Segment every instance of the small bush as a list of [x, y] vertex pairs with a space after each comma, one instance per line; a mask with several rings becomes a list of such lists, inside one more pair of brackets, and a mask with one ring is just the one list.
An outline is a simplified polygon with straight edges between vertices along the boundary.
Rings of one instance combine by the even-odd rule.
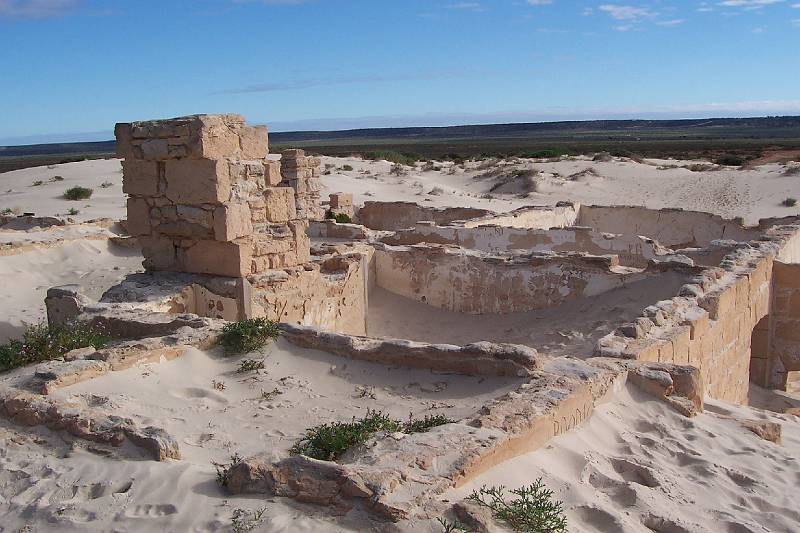
[[10, 208], [4, 208], [0, 213], [0, 215], [9, 215], [13, 214], [13, 210]]
[[279, 336], [278, 323], [262, 318], [254, 318], [226, 324], [223, 328], [219, 341], [227, 353], [249, 353], [257, 350], [263, 347], [271, 340]]
[[113, 182], [108, 181], [104, 181], [101, 185], [100, 184], [101, 188], [108, 188], [112, 186], [113, 186]]
[[607, 152], [602, 152], [595, 154], [592, 160], [598, 162], [608, 162], [613, 160], [612, 156]]
[[473, 492], [466, 500], [487, 508], [491, 511], [493, 517], [504, 522], [510, 526], [513, 531], [532, 533], [567, 533], [567, 521], [565, 516], [562, 502], [552, 500], [553, 492], [544, 486], [541, 477], [533, 485], [509, 491], [514, 496], [511, 500], [506, 499], [504, 487], [483, 487], [479, 490]]
[[266, 367], [264, 361], [246, 359], [241, 361], [238, 369], [237, 370], [238, 373], [244, 373], [254, 371], [262, 370]]
[[78, 209], [74, 208], [70, 208], [67, 213], [72, 216], [78, 215], [80, 211]]
[[451, 522], [445, 519], [441, 518], [437, 518], [437, 522], [442, 526], [442, 533], [448, 533], [465, 532], [469, 533], [471, 531], [465, 525], [457, 521], [455, 522]]
[[233, 513], [232, 522], [232, 529], [234, 533], [246, 533], [252, 531], [261, 524], [263, 516], [266, 511], [267, 507], [263, 507], [256, 511], [240, 509], [235, 509]]
[[54, 176], [50, 179], [51, 182], [55, 182], [64, 181], [64, 179], [62, 176], [58, 175]]
[[244, 461], [244, 459], [237, 453], [230, 456], [230, 463], [218, 463], [211, 461], [216, 470], [218, 484], [223, 487], [227, 487], [228, 483], [228, 478], [231, 468]]
[[783, 206], [788, 207], [793, 207], [797, 204], [797, 200], [794, 198], [789, 197], [785, 199], [782, 203]]
[[111, 339], [99, 328], [80, 322], [62, 326], [50, 327], [45, 323], [29, 327], [25, 332], [21, 340], [13, 340], [0, 346], [0, 371], [4, 371], [34, 363], [56, 359], [74, 349], [89, 347], [101, 348]]
[[326, 219], [334, 220], [338, 223], [343, 224], [348, 224], [353, 222], [351, 218], [348, 214], [340, 213], [336, 214], [329, 210], [326, 213]]
[[342, 171], [352, 171], [354, 170], [352, 166], [348, 164], [344, 165], [341, 168]]
[[39, 186], [43, 185], [44, 182], [41, 180], [37, 180], [33, 182], [31, 186]]
[[737, 155], [733, 154], [724, 154], [719, 157], [715, 161], [718, 165], [727, 166], [740, 166], [745, 163], [745, 159]]
[[93, 189], [77, 186], [66, 190], [64, 194], [64, 198], [74, 201], [81, 200], [89, 199], [93, 193]]
[[360, 421], [353, 418], [351, 422], [340, 422], [319, 425], [307, 430], [305, 437], [296, 442], [290, 450], [293, 455], [305, 455], [312, 458], [330, 461], [337, 461], [349, 448], [366, 443], [376, 432], [392, 432], [415, 433], [425, 432], [434, 427], [454, 422], [449, 418], [443, 415], [426, 416], [423, 420], [415, 420], [410, 417], [408, 422], [404, 423], [397, 421], [382, 413], [368, 409], [366, 414]]
[[404, 166], [403, 165], [398, 163], [394, 163], [390, 169], [390, 174], [399, 177], [407, 174], [407, 173]]

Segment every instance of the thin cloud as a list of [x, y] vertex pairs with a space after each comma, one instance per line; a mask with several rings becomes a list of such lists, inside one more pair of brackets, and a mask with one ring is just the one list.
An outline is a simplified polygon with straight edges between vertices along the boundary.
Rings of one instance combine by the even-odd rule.
[[75, 8], [78, 4], [77, 0], [0, 0], [0, 17], [7, 18], [47, 18], [59, 16], [64, 14]]
[[291, 91], [320, 87], [339, 85], [364, 84], [376, 83], [449, 79], [468, 77], [469, 73], [459, 72], [440, 72], [437, 73], [403, 74], [382, 76], [377, 75], [327, 77], [315, 77], [255, 84], [244, 87], [220, 91], [212, 94], [237, 94], [260, 93]]

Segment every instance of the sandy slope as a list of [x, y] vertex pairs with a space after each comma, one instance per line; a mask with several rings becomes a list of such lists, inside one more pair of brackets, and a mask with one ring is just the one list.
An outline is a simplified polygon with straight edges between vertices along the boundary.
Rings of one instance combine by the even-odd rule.
[[[541, 477], [566, 506], [570, 532], [744, 533], [800, 531], [800, 508], [797, 504], [797, 488], [800, 481], [798, 454], [800, 447], [800, 418], [708, 400], [706, 412], [693, 419], [684, 418], [652, 398], [632, 388], [620, 394], [615, 402], [600, 407], [584, 425], [552, 440], [543, 450], [521, 456], [498, 466], [446, 497], [462, 497], [483, 485], [502, 485], [513, 488], [529, 484]], [[735, 419], [764, 419], [783, 424], [783, 446], [768, 442], [741, 428]]]

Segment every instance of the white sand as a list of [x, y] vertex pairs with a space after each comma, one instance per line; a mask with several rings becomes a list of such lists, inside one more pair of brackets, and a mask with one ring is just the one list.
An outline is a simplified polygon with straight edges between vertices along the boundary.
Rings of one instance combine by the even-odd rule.
[[[797, 503], [797, 488], [800, 483], [800, 467], [797, 453], [800, 448], [800, 425], [797, 418], [714, 401], [707, 401], [706, 412], [693, 419], [687, 419], [651, 397], [632, 388], [619, 395], [616, 402], [599, 407], [584, 425], [552, 440], [544, 449], [507, 461], [445, 497], [452, 500], [465, 496], [483, 485], [503, 485], [514, 488], [530, 484], [540, 477], [566, 507], [570, 533], [595, 532], [721, 533], [800, 532], [800, 507]], [[783, 423], [783, 446], [768, 442], [743, 429], [731, 417], [741, 419], [762, 419]]]
[[[442, 411], [458, 417], [473, 411], [487, 398], [503, 390], [505, 383], [392, 369], [294, 349], [280, 342], [266, 359], [268, 371], [253, 381], [233, 372], [237, 362], [195, 351], [173, 362], [130, 369], [65, 389], [60, 394], [96, 395], [123, 415], [163, 426], [179, 438], [185, 461], [160, 463], [141, 459], [136, 450], [122, 449], [117, 458], [103, 457], [101, 447], [42, 429], [19, 428], [0, 418], [0, 531], [125, 531], [229, 531], [234, 508], [267, 508], [259, 531], [364, 531], [367, 523], [353, 515], [342, 523], [324, 515], [323, 510], [281, 498], [230, 498], [218, 489], [210, 460], [223, 461], [230, 453], [283, 452], [311, 422], [346, 419], [371, 407], [387, 409], [396, 417]], [[723, 533], [800, 531], [796, 489], [800, 483], [800, 419], [711, 401], [709, 411], [690, 421], [650, 398], [631, 390], [597, 411], [586, 424], [555, 439], [546, 448], [497, 466], [450, 498], [454, 499], [483, 482], [518, 487], [541, 476], [566, 504], [571, 531], [609, 531], [674, 533], [711, 531]], [[324, 192], [353, 192], [357, 200], [408, 200], [436, 206], [475, 206], [501, 211], [532, 204], [552, 204], [559, 200], [696, 209], [755, 220], [761, 217], [797, 214], [798, 208], [782, 208], [779, 201], [799, 194], [798, 177], [783, 176], [780, 164], [750, 169], [695, 173], [685, 169], [659, 170], [656, 165], [684, 162], [593, 162], [583, 158], [552, 163], [527, 161], [521, 165], [539, 169], [539, 189], [526, 199], [507, 194], [483, 199], [493, 182], [475, 179], [476, 169], [454, 173], [413, 171], [399, 179], [388, 175], [389, 164], [341, 158], [324, 158], [324, 163], [355, 166], [355, 171], [337, 171], [323, 177]], [[82, 240], [0, 257], [0, 339], [43, 317], [43, 296], [48, 286], [80, 282], [95, 298], [124, 275], [141, 267], [138, 254], [95, 240]], [[91, 161], [0, 174], [0, 208], [34, 212], [41, 216], [63, 214], [72, 206], [80, 210], [77, 221], [101, 217], [124, 218], [119, 160]], [[554, 316], [521, 316], [497, 337], [511, 341], [533, 335], [555, 350], [581, 350], [608, 326], [608, 315], [623, 315], [639, 304], [639, 297], [622, 293], [605, 307], [587, 309], [580, 327]], [[433, 340], [437, 329], [450, 328], [444, 337], [457, 341], [477, 334], [443, 313], [422, 314], [411, 303], [377, 299], [373, 304], [387, 314], [396, 305], [401, 319], [380, 331]], [[760, 440], [726, 416], [765, 418], [783, 423], [785, 444], [779, 446]], [[0, 242], [47, 241], [99, 234], [100, 230], [71, 228], [26, 232], [0, 232]], [[96, 190], [87, 202], [69, 202], [60, 195], [75, 184]], [[756, 390], [760, 405], [798, 405], [792, 397]], [[276, 388], [284, 392], [270, 401], [255, 398]], [[577, 335], [592, 323], [597, 327], [587, 338]], [[225, 382], [224, 391], [214, 390], [212, 380]], [[573, 179], [564, 178], [591, 168], [596, 170]], [[65, 181], [48, 182], [56, 174]], [[427, 194], [438, 187], [442, 194]]]

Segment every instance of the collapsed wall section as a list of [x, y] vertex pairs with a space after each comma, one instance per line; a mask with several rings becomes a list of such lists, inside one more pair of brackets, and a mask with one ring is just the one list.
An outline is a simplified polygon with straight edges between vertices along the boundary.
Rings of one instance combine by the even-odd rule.
[[297, 215], [294, 192], [291, 188], [279, 186], [282, 178], [279, 163], [268, 160], [268, 140], [266, 127], [247, 126], [240, 115], [198, 115], [172, 119], [116, 124], [115, 131], [119, 156], [123, 156], [123, 190], [128, 196], [128, 230], [141, 244], [146, 269], [240, 277], [270, 269], [293, 266], [309, 260], [309, 243], [305, 233], [308, 221]]

